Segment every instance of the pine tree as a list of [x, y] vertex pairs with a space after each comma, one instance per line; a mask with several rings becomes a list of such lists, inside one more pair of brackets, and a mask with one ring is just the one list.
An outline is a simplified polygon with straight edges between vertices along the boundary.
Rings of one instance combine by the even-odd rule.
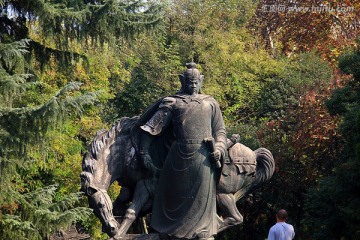
[[136, 34], [155, 27], [160, 23], [162, 19], [160, 13], [162, 9], [162, 5], [157, 1], [150, 1], [138, 0], [134, 1], [124, 0], [103, 0], [99, 1], [89, 0], [62, 1], [58, 0], [52, 0], [48, 1], [42, 0], [0, 0], [0, 42], [18, 41], [22, 39], [29, 38], [30, 33], [35, 32], [38, 37], [37, 39], [31, 39], [30, 44], [31, 49], [41, 62], [42, 66], [47, 63], [52, 57], [60, 61], [66, 67], [72, 59], [80, 59], [82, 55], [72, 51], [70, 47], [72, 42], [80, 42], [84, 46], [91, 44], [115, 42], [119, 39], [130, 38]]
[[[153, 27], [161, 20], [158, 14], [162, 7], [155, 1], [87, 1], [77, 0], [73, 1], [17, 0], [0, 0], [0, 239], [44, 239], [56, 230], [90, 215], [89, 209], [78, 207], [79, 194], [75, 193], [65, 195], [57, 194], [57, 185], [28, 186], [29, 180], [28, 171], [37, 167], [38, 160], [30, 152], [34, 149], [40, 149], [47, 139], [47, 134], [61, 125], [69, 118], [74, 118], [83, 112], [86, 105], [93, 104], [98, 97], [98, 93], [84, 92], [81, 88], [81, 83], [72, 81], [71, 75], [74, 70], [74, 62], [81, 59], [86, 63], [86, 57], [83, 52], [75, 51], [73, 46], [92, 46], [118, 42], [119, 39], [126, 39], [137, 33]], [[65, 85], [55, 85], [53, 95], [49, 96], [49, 91], [44, 92], [44, 85], [36, 73], [50, 67], [55, 74], [65, 74]]]
[[27, 53], [26, 46], [28, 39], [7, 44], [0, 43], [0, 90], [0, 97], [1, 101], [0, 108], [0, 236], [4, 239], [41, 239], [60, 227], [85, 217], [91, 212], [85, 208], [73, 208], [78, 200], [78, 193], [71, 194], [60, 200], [55, 199], [56, 186], [50, 186], [32, 191], [28, 191], [24, 184], [26, 184], [26, 176], [21, 176], [21, 170], [34, 166], [34, 159], [28, 158], [28, 148], [42, 143], [46, 138], [46, 134], [48, 130], [57, 126], [66, 116], [75, 112], [81, 113], [84, 105], [93, 103], [96, 99], [96, 93], [75, 94], [81, 84], [76, 82], [71, 82], [46, 102], [40, 105], [34, 105], [29, 102], [25, 104], [19, 100], [29, 88], [35, 87], [39, 84], [33, 81], [34, 75], [25, 73], [25, 60], [23, 56]]

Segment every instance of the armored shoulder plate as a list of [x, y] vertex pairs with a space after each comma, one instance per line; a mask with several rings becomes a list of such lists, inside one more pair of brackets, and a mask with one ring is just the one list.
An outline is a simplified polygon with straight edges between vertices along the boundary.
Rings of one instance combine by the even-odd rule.
[[140, 128], [149, 133], [152, 135], [157, 135], [161, 134], [163, 129], [165, 129], [170, 122], [171, 120], [171, 110], [173, 105], [176, 101], [176, 99], [171, 97], [167, 97], [162, 100], [162, 101], [157, 112], [147, 121], [145, 125], [141, 126]]

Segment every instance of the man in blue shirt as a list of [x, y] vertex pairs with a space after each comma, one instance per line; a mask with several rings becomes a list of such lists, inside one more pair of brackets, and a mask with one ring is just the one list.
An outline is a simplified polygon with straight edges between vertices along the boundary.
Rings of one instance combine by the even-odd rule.
[[267, 240], [291, 240], [294, 238], [295, 234], [294, 229], [292, 225], [285, 222], [287, 220], [288, 214], [286, 210], [282, 209], [277, 212], [276, 216], [277, 222], [275, 225], [270, 228], [268, 238]]

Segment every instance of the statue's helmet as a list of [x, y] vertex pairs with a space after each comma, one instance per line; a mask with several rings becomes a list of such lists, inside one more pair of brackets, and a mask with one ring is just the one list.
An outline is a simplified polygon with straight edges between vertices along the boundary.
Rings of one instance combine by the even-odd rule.
[[189, 81], [192, 82], [198, 80], [200, 80], [201, 76], [200, 72], [197, 68], [197, 67], [196, 63], [192, 62], [188, 63], [186, 63], [187, 70], [185, 71], [183, 75], [185, 79], [185, 81]]

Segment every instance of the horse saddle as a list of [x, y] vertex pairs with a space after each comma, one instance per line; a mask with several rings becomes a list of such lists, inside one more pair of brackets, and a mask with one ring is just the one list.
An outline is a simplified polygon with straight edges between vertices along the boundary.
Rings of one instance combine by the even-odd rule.
[[223, 165], [218, 188], [219, 192], [233, 193], [239, 190], [247, 179], [247, 176], [254, 177], [255, 175], [257, 162], [256, 161], [256, 154], [249, 148], [239, 143], [235, 143], [232, 147], [228, 149], [229, 158], [230, 161], [225, 162]]

